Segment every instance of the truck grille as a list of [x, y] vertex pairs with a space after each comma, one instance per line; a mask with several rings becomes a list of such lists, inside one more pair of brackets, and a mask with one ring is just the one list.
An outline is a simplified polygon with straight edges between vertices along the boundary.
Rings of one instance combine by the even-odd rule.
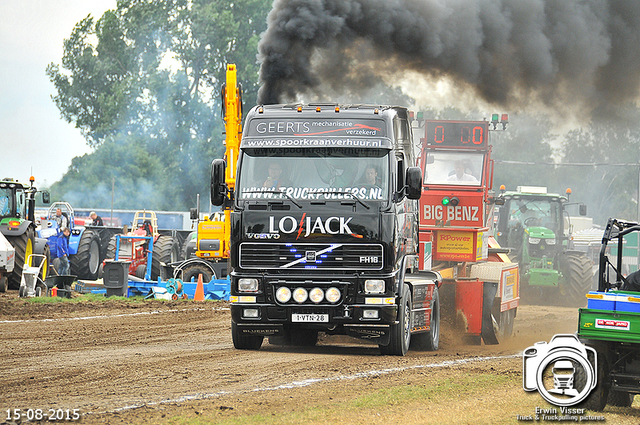
[[378, 244], [324, 244], [300, 243], [241, 243], [240, 248], [240, 267], [247, 269], [269, 269], [306, 270], [310, 269], [333, 270], [381, 270], [383, 266], [383, 247]]

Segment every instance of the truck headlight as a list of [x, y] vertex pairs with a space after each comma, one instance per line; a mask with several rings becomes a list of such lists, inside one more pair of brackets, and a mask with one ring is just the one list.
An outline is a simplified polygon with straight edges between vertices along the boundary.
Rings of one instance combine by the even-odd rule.
[[238, 281], [238, 290], [241, 292], [257, 292], [258, 290], [258, 279], [252, 278], [240, 278]]
[[298, 303], [303, 303], [307, 300], [308, 296], [308, 291], [304, 288], [299, 287], [294, 290], [293, 295], [293, 299]]
[[276, 292], [276, 299], [281, 303], [287, 303], [291, 298], [291, 290], [287, 287], [279, 287]]
[[536, 245], [540, 243], [541, 239], [539, 238], [529, 238], [529, 243], [532, 244]]
[[326, 300], [333, 304], [337, 303], [340, 299], [341, 298], [341, 294], [338, 288], [333, 287], [329, 287], [331, 288], [328, 288], [325, 294]]
[[324, 293], [321, 289], [316, 287], [312, 289], [309, 293], [309, 298], [312, 302], [317, 304], [321, 302], [324, 298]]
[[385, 284], [384, 280], [380, 279], [367, 279], [364, 283], [364, 287], [365, 293], [370, 294], [380, 294], [385, 292]]

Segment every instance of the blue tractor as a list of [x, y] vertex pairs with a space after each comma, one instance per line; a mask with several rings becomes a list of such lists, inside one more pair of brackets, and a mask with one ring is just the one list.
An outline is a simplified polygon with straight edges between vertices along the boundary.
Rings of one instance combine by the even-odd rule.
[[46, 220], [41, 221], [41, 225], [38, 231], [38, 236], [47, 239], [52, 253], [55, 253], [58, 238], [63, 237], [60, 226], [69, 227], [71, 234], [69, 238], [69, 249], [70, 273], [80, 279], [94, 280], [98, 279], [100, 262], [100, 245], [101, 241], [97, 232], [75, 224], [75, 216], [74, 211], [70, 204], [66, 202], [54, 202], [49, 208], [47, 213]]

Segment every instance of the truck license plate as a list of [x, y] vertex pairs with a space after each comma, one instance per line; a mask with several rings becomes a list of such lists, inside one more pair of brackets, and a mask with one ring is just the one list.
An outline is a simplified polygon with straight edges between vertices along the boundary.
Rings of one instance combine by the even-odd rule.
[[292, 313], [292, 322], [329, 322], [328, 314], [304, 314]]

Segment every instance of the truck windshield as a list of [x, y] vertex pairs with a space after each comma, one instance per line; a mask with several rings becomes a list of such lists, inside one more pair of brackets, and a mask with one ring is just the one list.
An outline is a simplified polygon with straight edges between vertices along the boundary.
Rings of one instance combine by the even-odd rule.
[[424, 172], [424, 185], [463, 185], [480, 186], [481, 182], [483, 169], [484, 153], [470, 152], [457, 152], [435, 151], [427, 154]]
[[557, 232], [556, 225], [558, 221], [558, 202], [552, 202], [548, 199], [516, 199], [509, 201], [509, 227], [515, 227], [519, 225], [526, 227], [543, 226]]
[[238, 199], [244, 200], [255, 199], [334, 200], [340, 199], [387, 200], [389, 195], [389, 150], [383, 149], [339, 148], [322, 147], [324, 148], [302, 148], [245, 150], [242, 157], [242, 164], [238, 179], [237, 188]]

